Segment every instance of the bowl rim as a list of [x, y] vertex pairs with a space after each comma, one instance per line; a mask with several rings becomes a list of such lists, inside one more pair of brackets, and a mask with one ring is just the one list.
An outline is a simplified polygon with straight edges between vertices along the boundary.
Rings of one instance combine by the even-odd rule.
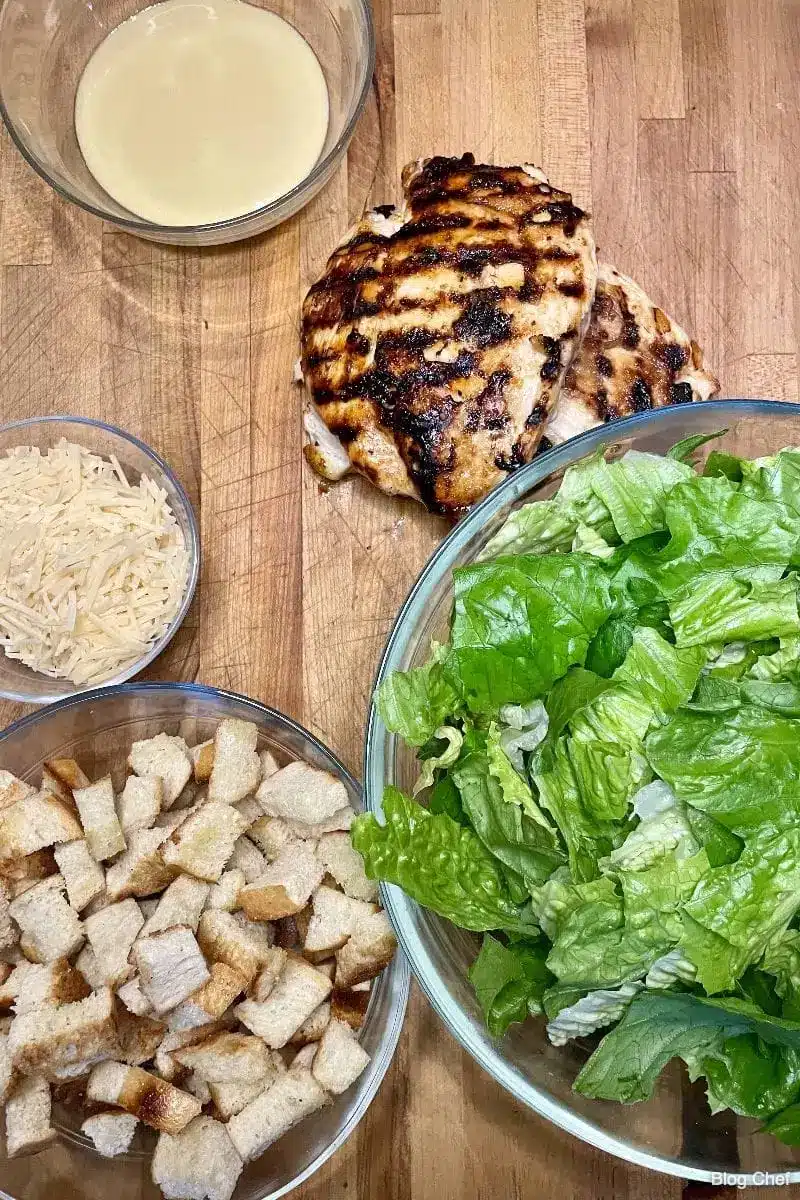
[[[379, 718], [373, 700], [376, 689], [390, 671], [400, 668], [408, 643], [424, 612], [431, 590], [452, 566], [462, 548], [487, 520], [545, 478], [600, 446], [666, 423], [676, 413], [676, 406], [667, 406], [599, 426], [550, 449], [510, 476], [476, 505], [433, 551], [411, 588], [398, 613], [381, 656], [369, 696], [363, 767], [365, 811], [381, 816], [385, 771], [385, 740], [393, 744], [395, 735], [388, 734]], [[537, 1087], [476, 1036], [470, 1022], [440, 982], [429, 953], [415, 931], [409, 914], [418, 907], [398, 886], [382, 884], [385, 907], [414, 976], [444, 1026], [487, 1074], [535, 1113], [583, 1141], [629, 1163], [678, 1178], [710, 1182], [716, 1173], [704, 1168], [685, 1165], [644, 1150], [604, 1131], [588, 1118], [581, 1117]], [[788, 414], [800, 419], [800, 403], [761, 399], [726, 399], [702, 401], [702, 413], [720, 416], [721, 427], [739, 412], [752, 416]], [[739, 1172], [736, 1177], [752, 1187], [763, 1184], [757, 1173]], [[800, 1183], [800, 1171], [784, 1171], [788, 1183]]]
[[[107, 686], [64, 698], [55, 703], [18, 719], [0, 732], [0, 749], [7, 738], [47, 720], [54, 712], [79, 705], [96, 703], [112, 697], [138, 694], [142, 695], [175, 692], [199, 697], [220, 698], [233, 701], [253, 710], [254, 716], [267, 717], [309, 741], [342, 777], [353, 791], [363, 799], [363, 789], [355, 777], [334, 752], [301, 723], [277, 709], [240, 693], [203, 684], [184, 682], [158, 682], [154, 681]], [[349, 1138], [366, 1113], [382, 1084], [393, 1060], [404, 1023], [410, 994], [411, 974], [407, 960], [399, 948], [388, 970], [394, 971], [399, 997], [390, 1008], [389, 1017], [381, 1041], [381, 1052], [373, 1057], [374, 1073], [355, 1106], [337, 1134], [301, 1172], [281, 1188], [263, 1194], [259, 1200], [278, 1200], [305, 1182], [335, 1154]], [[13, 1199], [0, 1187], [0, 1196], [7, 1200]]]
[[[293, 212], [292, 203], [308, 191], [310, 199], [317, 185], [324, 181], [348, 145], [365, 105], [371, 86], [375, 63], [376, 43], [373, 17], [369, 0], [353, 0], [358, 8], [367, 43], [366, 53], [361, 62], [355, 103], [340, 135], [330, 150], [315, 163], [308, 175], [290, 190], [269, 203], [247, 213], [221, 221], [194, 225], [161, 225], [132, 214], [127, 217], [117, 216], [75, 196], [72, 191], [53, 178], [46, 167], [26, 144], [8, 110], [0, 80], [0, 116], [16, 147], [36, 173], [63, 199], [124, 231], [146, 237], [180, 240], [230, 232], [232, 242], [242, 229], [273, 214], [277, 216], [276, 224]], [[151, 5], [159, 0], [149, 0]], [[254, 228], [253, 235], [260, 231]]]
[[[123, 684], [147, 668], [167, 647], [184, 621], [197, 589], [201, 563], [200, 537], [197, 519], [187, 493], [175, 472], [155, 450], [133, 434], [114, 425], [94, 418], [72, 415], [48, 415], [15, 420], [0, 425], [0, 435], [16, 430], [49, 425], [59, 426], [73, 424], [97, 429], [134, 446], [144, 454], [170, 483], [184, 512], [188, 526], [187, 551], [189, 558], [189, 570], [181, 604], [166, 630], [142, 658], [102, 684], [103, 689]], [[9, 690], [0, 685], [0, 699], [42, 707], [61, 703], [66, 699], [83, 696], [98, 689], [97, 685], [87, 688], [76, 688], [65, 695], [60, 693], [33, 696], [26, 692]], [[42, 674], [42, 679], [50, 678]]]

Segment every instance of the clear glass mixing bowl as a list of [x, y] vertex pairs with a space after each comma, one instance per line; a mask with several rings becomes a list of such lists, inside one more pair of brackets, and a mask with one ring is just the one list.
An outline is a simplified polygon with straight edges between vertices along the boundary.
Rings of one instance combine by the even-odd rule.
[[[363, 808], [359, 786], [339, 760], [308, 731], [278, 711], [244, 697], [195, 684], [127, 684], [68, 699], [27, 717], [0, 733], [0, 766], [25, 779], [37, 780], [44, 759], [60, 756], [74, 756], [92, 778], [110, 772], [118, 780], [131, 742], [164, 731], [183, 734], [191, 744], [210, 737], [221, 719], [231, 717], [255, 722], [259, 729], [259, 749], [269, 748], [281, 764], [299, 758], [341, 777], [354, 807]], [[409, 969], [401, 953], [373, 984], [367, 1016], [359, 1038], [372, 1061], [357, 1082], [329, 1106], [300, 1123], [258, 1159], [246, 1166], [233, 1200], [276, 1200], [310, 1177], [349, 1137], [372, 1101], [391, 1062], [404, 1019], [409, 989]], [[80, 1131], [82, 1113], [54, 1105], [54, 1119], [62, 1135], [53, 1147], [34, 1157], [8, 1160], [0, 1156], [0, 1196], [8, 1200], [106, 1200], [110, 1197], [135, 1197], [139, 1200], [160, 1200], [161, 1193], [150, 1180], [150, 1160], [155, 1136], [140, 1125], [131, 1153], [111, 1160], [100, 1158]]]
[[297, 212], [327, 183], [344, 155], [370, 89], [375, 53], [374, 35], [369, 0], [249, 0], [257, 6], [274, 11], [292, 24], [315, 51], [327, 83], [330, 107], [328, 131], [320, 158], [306, 178], [287, 194], [255, 211], [234, 219], [196, 227], [163, 227], [132, 214], [107, 194], [88, 171], [76, 139], [74, 116], [75, 96], [83, 70], [93, 51], [114, 27], [149, 5], [150, 0], [5, 0], [0, 11], [0, 113], [17, 147], [32, 166], [61, 196], [124, 230], [155, 241], [175, 244], [210, 245], [235, 241], [265, 231]]
[[[702, 1083], [691, 1085], [684, 1071], [673, 1064], [664, 1074], [650, 1102], [630, 1106], [590, 1100], [573, 1093], [570, 1087], [589, 1051], [574, 1042], [561, 1049], [550, 1045], [541, 1020], [513, 1026], [505, 1037], [495, 1040], [487, 1031], [466, 973], [477, 951], [480, 940], [414, 903], [398, 887], [385, 887], [385, 904], [415, 976], [446, 1026], [478, 1063], [514, 1097], [571, 1134], [629, 1162], [685, 1178], [712, 1182], [715, 1172], [737, 1173], [749, 1184], [765, 1183], [757, 1172], [792, 1172], [792, 1182], [800, 1182], [800, 1153], [757, 1131], [758, 1123], [726, 1112], [710, 1116]], [[769, 454], [787, 445], [800, 445], [800, 405], [767, 401], [729, 400], [660, 409], [596, 429], [545, 454], [510, 477], [459, 524], [428, 561], [397, 617], [378, 671], [376, 687], [391, 671], [419, 666], [428, 659], [431, 639], [446, 640], [452, 597], [452, 568], [472, 562], [514, 507], [553, 495], [566, 468], [600, 446], [613, 447], [615, 456], [631, 448], [661, 454], [682, 437], [728, 429], [712, 446], [752, 457]], [[365, 755], [365, 797], [367, 808], [381, 818], [383, 788], [391, 784], [409, 791], [419, 771], [412, 752], [386, 729], [372, 707], [369, 717]]]

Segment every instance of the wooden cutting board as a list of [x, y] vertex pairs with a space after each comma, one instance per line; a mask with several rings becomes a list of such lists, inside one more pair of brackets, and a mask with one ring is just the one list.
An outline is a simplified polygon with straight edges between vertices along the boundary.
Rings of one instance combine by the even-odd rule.
[[[372, 95], [345, 164], [330, 186], [294, 221], [253, 242], [202, 252], [157, 247], [120, 234], [61, 202], [33, 175], [3, 134], [0, 150], [0, 416], [5, 420], [53, 412], [85, 414], [118, 423], [149, 442], [178, 470], [201, 518], [204, 573], [192, 614], [152, 676], [196, 680], [256, 696], [304, 721], [359, 772], [364, 718], [373, 672], [393, 615], [445, 526], [410, 504], [392, 503], [356, 479], [325, 491], [302, 464], [299, 393], [290, 380], [298, 349], [298, 303], [336, 241], [366, 203], [396, 199], [400, 166], [417, 155], [471, 151], [486, 161], [534, 160], [593, 213], [601, 254], [632, 275], [700, 341], [727, 394], [797, 398], [800, 172], [798, 168], [800, 7], [790, 0], [506, 0], [375, 0], [378, 58]], [[370, 1112], [349, 1144], [297, 1196], [305, 1200], [678, 1199], [683, 1183], [632, 1169], [579, 1143], [516, 1105], [463, 1054], [415, 992], [397, 1060]], [[21, 711], [6, 705], [3, 724]]]

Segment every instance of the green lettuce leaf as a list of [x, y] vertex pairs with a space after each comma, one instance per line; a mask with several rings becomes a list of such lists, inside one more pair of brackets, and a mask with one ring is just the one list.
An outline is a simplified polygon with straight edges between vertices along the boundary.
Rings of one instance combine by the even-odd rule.
[[615, 823], [600, 821], [587, 810], [583, 801], [563, 737], [550, 750], [547, 760], [547, 768], [536, 774], [537, 768], [532, 766], [532, 778], [537, 788], [541, 805], [552, 814], [567, 847], [571, 874], [577, 884], [591, 880], [599, 874], [598, 861], [610, 853], [619, 837], [619, 828]]
[[751, 678], [772, 681], [789, 680], [793, 682], [800, 682], [800, 637], [789, 636], [781, 638], [778, 649], [770, 653], [766, 653], [759, 656], [754, 663], [750, 665], [746, 673]]
[[688, 465], [673, 458], [657, 456], [632, 450], [615, 462], [601, 464], [591, 482], [592, 490], [610, 512], [616, 530], [623, 542], [628, 542], [666, 528], [665, 515], [667, 495], [680, 483], [693, 477], [692, 469]]
[[712, 1114], [728, 1108], [741, 1115], [764, 1120], [795, 1101], [800, 1093], [800, 1048], [767, 1044], [755, 1033], [746, 1033], [724, 1039], [690, 1064], [691, 1074], [706, 1076], [708, 1101]]
[[782, 1002], [782, 1015], [793, 1020], [800, 1020], [800, 931], [796, 929], [787, 929], [768, 943], [761, 961], [761, 969], [775, 979], [775, 989]]
[[771, 636], [784, 637], [793, 635], [800, 631], [797, 597], [797, 579], [793, 574], [781, 579], [765, 580], [758, 576], [757, 571], [742, 570], [732, 573], [718, 572], [704, 576], [682, 586], [672, 596], [669, 611], [677, 642], [681, 646], [710, 646], [731, 640], [753, 641]]
[[562, 868], [554, 873], [544, 884], [532, 891], [532, 908], [543, 931], [551, 941], [555, 941], [565, 921], [584, 904], [595, 903], [606, 906], [609, 912], [617, 913], [619, 897], [614, 881], [605, 877], [600, 877], [584, 883], [574, 883], [566, 870]]
[[587, 669], [577, 666], [572, 668], [560, 679], [555, 683], [546, 700], [546, 708], [549, 718], [548, 737], [552, 743], [563, 732], [573, 715], [611, 687], [610, 681]]
[[617, 1022], [641, 987], [638, 983], [622, 984], [618, 989], [600, 989], [590, 992], [573, 1003], [560, 1009], [556, 1017], [551, 1019], [547, 1027], [548, 1038], [552, 1044], [560, 1046], [575, 1038], [586, 1037], [600, 1028]]
[[742, 706], [742, 695], [739, 683], [726, 677], [717, 677], [712, 673], [701, 675], [694, 693], [685, 706], [691, 711], [705, 713], [714, 713], [729, 712]]
[[741, 642], [727, 644], [719, 655], [708, 663], [705, 670], [714, 677], [735, 681], [751, 674], [760, 658], [773, 653], [779, 645], [777, 637], [747, 643]]
[[445, 664], [447, 676], [467, 707], [475, 713], [495, 714], [502, 705], [527, 703], [541, 696], [573, 665], [583, 662], [590, 641], [611, 610], [608, 582], [599, 561], [589, 556], [573, 554], [504, 558], [454, 570], [455, 597], [452, 628], [452, 645]]
[[800, 717], [800, 684], [786, 680], [774, 682], [765, 680], [756, 680], [744, 679], [739, 686], [743, 698], [748, 701], [761, 707], [788, 717]]
[[484, 937], [480, 951], [468, 973], [491, 1034], [496, 1037], [503, 1036], [511, 1023], [523, 1021], [527, 1016], [542, 1013], [542, 997], [552, 978], [545, 964], [546, 950], [542, 943], [518, 942], [507, 946], [488, 933]]
[[434, 736], [436, 729], [445, 724], [448, 717], [455, 713], [458, 705], [457, 693], [447, 678], [441, 662], [434, 660], [422, 667], [403, 672], [394, 672], [388, 676], [376, 693], [375, 702], [378, 713], [389, 731], [398, 734], [411, 746], [421, 746]]
[[697, 648], [682, 649], [671, 645], [653, 629], [643, 627], [635, 630], [631, 647], [624, 661], [615, 672], [613, 679], [637, 690], [660, 720], [664, 720], [672, 712], [687, 701], [693, 693], [705, 660], [705, 654]]
[[[480, 751], [485, 746], [489, 774], [498, 785], [503, 799], [506, 803], [518, 805], [526, 816], [544, 828], [551, 835], [555, 833], [554, 828], [537, 803], [527, 781], [515, 768], [502, 746], [501, 741], [502, 734], [498, 726], [492, 723], [487, 732]], [[475, 738], [479, 745], [482, 739], [476, 734]], [[555, 844], [556, 838], [551, 837], [549, 841]]]
[[694, 465], [696, 451], [709, 442], [725, 435], [729, 430], [722, 429], [712, 433], [690, 435], [676, 442], [667, 452], [667, 457]]
[[794, 1104], [770, 1118], [763, 1127], [763, 1131], [771, 1134], [787, 1145], [796, 1146], [800, 1145], [800, 1104]]
[[415, 900], [465, 929], [480, 931], [498, 929], [535, 936], [537, 928], [530, 906], [515, 903], [509, 894], [508, 885], [497, 861], [484, 847], [477, 835], [442, 813], [433, 814], [394, 788], [386, 788], [383, 806], [386, 823], [382, 826], [372, 814], [356, 817], [351, 830], [352, 843], [362, 857], [369, 877], [399, 885]]
[[605, 679], [610, 679], [614, 672], [624, 661], [633, 643], [635, 620], [634, 615], [612, 617], [601, 627], [589, 646], [586, 658], [586, 669]]
[[431, 747], [431, 753], [418, 755], [422, 760], [422, 769], [413, 790], [414, 795], [433, 786], [438, 772], [447, 769], [457, 760], [463, 741], [463, 733], [458, 727], [445, 725], [437, 728], [434, 732], [433, 742], [426, 744]]

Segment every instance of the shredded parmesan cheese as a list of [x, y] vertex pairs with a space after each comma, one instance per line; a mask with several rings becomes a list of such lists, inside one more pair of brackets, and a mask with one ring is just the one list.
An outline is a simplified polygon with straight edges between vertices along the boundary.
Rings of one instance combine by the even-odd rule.
[[164, 491], [147, 474], [131, 485], [116, 458], [104, 459], [64, 439], [45, 453], [32, 446], [17, 446], [0, 459], [0, 644], [7, 655], [48, 676], [68, 679], [77, 685], [98, 684], [138, 661], [165, 631], [181, 605], [190, 567], [185, 540]]

